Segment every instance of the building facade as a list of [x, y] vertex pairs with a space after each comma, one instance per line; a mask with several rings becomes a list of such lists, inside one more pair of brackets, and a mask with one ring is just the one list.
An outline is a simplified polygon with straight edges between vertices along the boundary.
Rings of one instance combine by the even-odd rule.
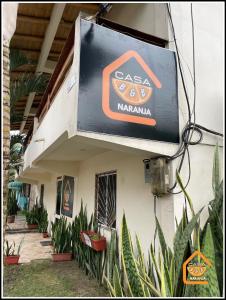
[[[112, 8], [97, 25], [81, 16], [76, 21], [74, 30], [67, 40], [75, 46], [62, 53], [62, 62], [58, 62], [59, 69], [54, 82], [50, 83], [46, 93], [46, 102], [51, 101], [50, 106], [45, 104], [34, 121], [33, 133], [24, 155], [24, 166], [19, 175], [19, 180], [34, 185], [38, 199], [42, 193], [43, 204], [47, 209], [50, 222], [64, 214], [70, 223], [80, 210], [81, 199], [86, 206], [90, 216], [94, 211], [106, 237], [111, 230], [119, 230], [124, 211], [132, 237], [137, 233], [146, 251], [153, 240], [155, 229], [155, 217], [156, 215], [166, 235], [167, 242], [172, 246], [175, 229], [175, 218], [180, 219], [185, 200], [182, 193], [176, 194], [180, 190], [177, 186], [172, 192], [156, 197], [153, 192], [151, 181], [144, 160], [163, 156], [172, 157], [177, 151], [180, 144], [177, 138], [177, 121], [179, 138], [189, 117], [185, 94], [177, 61], [175, 70], [171, 68], [174, 61], [164, 60], [165, 53], [176, 56], [175, 41], [166, 4], [160, 3], [136, 4], [113, 4]], [[175, 92], [168, 99], [165, 93], [166, 103], [161, 109], [169, 112], [176, 109], [175, 114], [163, 120], [163, 128], [152, 139], [147, 127], [141, 127], [135, 122], [133, 127], [128, 126], [131, 122], [117, 120], [110, 116], [110, 124], [102, 122], [102, 116], [94, 117], [96, 112], [92, 105], [98, 92], [103, 96], [99, 101], [105, 101], [96, 70], [100, 67], [105, 68], [104, 57], [117, 51], [123, 53], [123, 43], [127, 43], [127, 38], [132, 46], [131, 51], [147, 53], [146, 64], [150, 67], [148, 50], [144, 50], [147, 44], [151, 52], [160, 53], [159, 63], [155, 65], [156, 70], [167, 67], [166, 81], [176, 85]], [[223, 22], [223, 3], [193, 3], [196, 99], [196, 123], [217, 132], [223, 131]], [[196, 211], [212, 200], [212, 168], [214, 148], [218, 142], [222, 158], [222, 138], [203, 131], [203, 139], [199, 144], [189, 146], [190, 155], [191, 177], [187, 190], [191, 197]], [[194, 98], [193, 69], [193, 48], [191, 10], [189, 3], [171, 3], [170, 10], [189, 100], [192, 111]], [[146, 76], [130, 74], [128, 65], [124, 70], [118, 64], [116, 78], [121, 83], [129, 82], [146, 88], [144, 92], [151, 93], [149, 85], [145, 85]], [[169, 187], [173, 186], [179, 162], [177, 158], [168, 164], [168, 171]], [[119, 96], [125, 106], [118, 106], [122, 113], [135, 115], [132, 109], [138, 105], [126, 102], [122, 91]], [[189, 164], [186, 156], [180, 174], [185, 184], [189, 175]], [[205, 220], [208, 211], [205, 207], [201, 220]], [[144, 118], [149, 118], [147, 109], [145, 113], [140, 112]], [[159, 79], [163, 91], [166, 85], [162, 84], [163, 76]], [[116, 36], [115, 43], [108, 42]], [[103, 105], [101, 113], [106, 118]], [[158, 82], [152, 77], [152, 81], [158, 86]], [[176, 100], [177, 107], [172, 99]]]

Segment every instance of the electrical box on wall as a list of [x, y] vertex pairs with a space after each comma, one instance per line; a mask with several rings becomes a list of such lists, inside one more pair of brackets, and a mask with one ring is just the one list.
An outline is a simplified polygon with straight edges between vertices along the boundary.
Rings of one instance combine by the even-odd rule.
[[151, 185], [152, 192], [154, 195], [161, 196], [168, 193], [169, 187], [169, 166], [167, 160], [166, 162], [166, 158], [159, 158], [157, 159], [151, 159], [150, 162]]
[[153, 195], [161, 196], [168, 193], [169, 185], [169, 168], [168, 163], [165, 158], [159, 158], [157, 159], [145, 159], [143, 160], [144, 164], [144, 171], [145, 183], [151, 183], [151, 187]]

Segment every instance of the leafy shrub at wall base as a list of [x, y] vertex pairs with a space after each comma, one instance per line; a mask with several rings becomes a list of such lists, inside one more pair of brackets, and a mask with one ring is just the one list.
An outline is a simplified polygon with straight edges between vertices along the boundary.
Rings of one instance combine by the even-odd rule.
[[52, 239], [53, 249], [54, 253], [52, 255], [53, 261], [65, 261], [72, 260], [72, 240], [71, 242], [72, 235], [71, 224], [67, 224], [67, 221], [65, 217], [62, 217], [54, 223], [53, 222], [51, 223], [52, 227]]

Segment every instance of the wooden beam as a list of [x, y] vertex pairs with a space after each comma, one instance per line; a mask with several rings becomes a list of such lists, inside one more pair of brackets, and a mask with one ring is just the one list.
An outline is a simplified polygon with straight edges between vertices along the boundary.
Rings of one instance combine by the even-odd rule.
[[95, 12], [99, 9], [99, 5], [98, 4], [82, 3], [68, 3], [68, 5], [73, 6], [75, 8], [81, 9], [82, 10], [86, 10], [90, 11]]
[[[24, 48], [14, 47], [10, 48], [13, 49], [15, 49], [25, 52], [33, 54], [40, 54], [40, 51], [42, 50], [36, 50]], [[59, 56], [61, 52], [62, 51], [56, 51], [58, 52], [54, 51], [55, 52], [51, 51], [49, 54], [49, 56]]]
[[[29, 41], [38, 42], [43, 42], [44, 39], [44, 35], [43, 37], [41, 36], [26, 35], [17, 33], [18, 34], [14, 34], [13, 39]], [[67, 40], [63, 39], [55, 38], [53, 41], [53, 43], [58, 44], [64, 45], [66, 41]]]
[[[63, 14], [66, 4], [64, 3], [55, 3], [53, 6], [49, 23], [46, 29], [39, 57], [36, 70], [36, 73], [42, 72], [42, 69], [45, 65], [50, 53], [53, 42], [58, 29], [59, 24], [62, 18]], [[26, 118], [30, 111], [31, 106], [35, 96], [35, 93], [30, 93], [27, 101], [24, 113], [24, 118], [25, 120], [21, 123], [20, 132], [23, 132], [23, 130], [26, 124]]]
[[[38, 25], [42, 24], [47, 25], [49, 24], [49, 18], [45, 18], [32, 16], [28, 16], [19, 14], [17, 17], [17, 21], [22, 22], [30, 23], [34, 24], [38, 24]], [[73, 25], [73, 22], [65, 21], [62, 17], [62, 19], [59, 24], [59, 25], [64, 27], [68, 29], [71, 29]]]
[[[37, 100], [37, 101], [41, 99], [43, 97], [41, 95], [37, 96], [39, 95], [36, 95], [34, 101]], [[26, 101], [27, 99], [27, 97], [25, 96], [23, 97], [21, 97], [19, 101]], [[18, 103], [18, 102], [17, 101], [17, 103]]]
[[61, 22], [58, 24], [61, 26], [67, 28], [65, 29], [71, 30], [72, 26], [73, 26], [73, 22], [66, 21], [62, 18]]
[[44, 93], [38, 109], [37, 115], [36, 116], [41, 120], [45, 113], [46, 109], [46, 104], [48, 97], [48, 96], [52, 91], [59, 74], [65, 63], [74, 44], [75, 29], [75, 25], [73, 25], [69, 35], [67, 39], [66, 43], [59, 57], [58, 62], [55, 68], [54, 72], [51, 77], [47, 87]]
[[40, 17], [30, 16], [18, 14], [17, 19], [17, 21], [22, 22], [32, 23], [35, 24], [40, 24], [38, 25], [43, 24], [48, 25], [49, 21], [49, 18], [44, 18]]

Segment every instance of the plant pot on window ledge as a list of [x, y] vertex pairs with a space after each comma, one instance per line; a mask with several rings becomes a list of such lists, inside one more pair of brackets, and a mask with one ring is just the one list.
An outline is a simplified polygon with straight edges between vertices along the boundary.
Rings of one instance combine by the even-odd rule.
[[72, 259], [72, 253], [53, 253], [52, 256], [52, 258], [54, 262], [67, 261], [71, 261]]
[[106, 248], [106, 238], [93, 231], [81, 231], [80, 233], [80, 237], [83, 243], [92, 248], [96, 251], [104, 251]]
[[9, 255], [11, 256], [6, 256], [4, 257], [4, 261], [5, 265], [17, 265], [20, 257], [20, 255], [11, 255], [13, 256]]
[[15, 221], [15, 215], [11, 215], [7, 216], [7, 223], [14, 223]]

